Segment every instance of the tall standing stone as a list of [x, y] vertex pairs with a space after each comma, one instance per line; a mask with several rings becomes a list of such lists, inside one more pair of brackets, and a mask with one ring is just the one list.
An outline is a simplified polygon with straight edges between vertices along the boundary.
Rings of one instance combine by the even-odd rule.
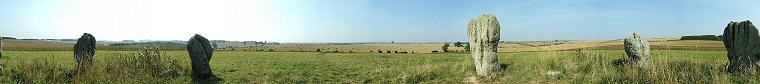
[[214, 77], [211, 70], [209, 63], [212, 57], [214, 49], [211, 45], [207, 39], [200, 35], [196, 34], [188, 41], [187, 49], [189, 53], [191, 60], [191, 64], [193, 72], [195, 78], [206, 79], [213, 79]]
[[85, 33], [78, 39], [78, 40], [76, 44], [74, 46], [74, 56], [75, 60], [77, 63], [77, 70], [79, 70], [80, 71], [89, 69], [89, 68], [92, 64], [92, 60], [95, 53], [96, 43], [96, 39], [91, 34]]
[[624, 39], [624, 42], [625, 50], [631, 62], [631, 65], [634, 67], [646, 68], [647, 67], [651, 64], [650, 57], [650, 46], [647, 39], [646, 38], [641, 36], [636, 33], [633, 33], [633, 35]]
[[495, 15], [491, 14], [481, 14], [478, 18], [471, 20], [468, 26], [468, 32], [470, 48], [475, 64], [477, 74], [483, 76], [489, 76], [495, 74], [501, 70], [500, 64], [498, 62], [497, 50], [500, 37], [500, 26], [498, 21]]
[[727, 56], [729, 60], [728, 71], [732, 72], [743, 71], [744, 69], [754, 65], [757, 67], [760, 56], [760, 35], [758, 35], [758, 31], [754, 25], [748, 20], [747, 21], [743, 21], [739, 23], [735, 22], [730, 22], [724, 30], [723, 37], [723, 42], [728, 52]]
[[0, 39], [0, 58], [2, 58], [3, 54], [2, 48], [3, 46], [3, 41], [2, 43], [3, 39], [1, 37]]

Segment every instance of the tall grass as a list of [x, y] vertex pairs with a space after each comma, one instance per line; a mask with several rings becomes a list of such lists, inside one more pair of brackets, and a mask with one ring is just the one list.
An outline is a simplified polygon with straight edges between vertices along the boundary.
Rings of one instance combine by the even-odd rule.
[[[511, 65], [504, 74], [501, 79], [483, 79], [492, 82], [505, 82], [512, 83], [516, 82], [541, 83], [656, 83], [654, 84], [666, 83], [760, 83], [760, 75], [757, 70], [749, 70], [744, 74], [734, 74], [724, 71], [725, 61], [715, 61], [726, 59], [713, 59], [713, 54], [700, 56], [705, 54], [694, 54], [695, 51], [657, 51], [651, 53], [661, 53], [652, 55], [653, 65], [648, 68], [634, 68], [629, 64], [629, 60], [623, 52], [615, 51], [575, 50], [573, 51], [557, 51], [545, 52], [521, 53], [507, 54], [507, 59], [512, 55], [513, 58], [519, 60], [507, 60], [501, 63], [506, 63]], [[513, 56], [518, 55], [531, 56], [526, 59], [521, 56]], [[534, 78], [522, 78], [524, 77], [536, 77]], [[714, 56], [720, 56], [719, 54], [715, 54]]]
[[57, 59], [51, 59], [52, 56], [30, 56], [30, 59], [16, 60], [9, 62], [4, 62], [2, 66], [6, 66], [0, 73], [2, 81], [0, 82], [11, 83], [95, 83], [162, 83], [168, 81], [182, 82], [177, 80], [189, 73], [186, 65], [182, 65], [183, 60], [178, 60], [171, 56], [167, 56], [160, 51], [158, 46], [153, 47], [146, 47], [139, 52], [130, 54], [122, 53], [111, 53], [111, 56], [96, 56], [94, 64], [87, 70], [80, 70], [83, 72], [80, 72], [73, 67], [75, 63], [72, 61], [60, 61]]
[[73, 78], [74, 70], [69, 70], [71, 69], [61, 65], [55, 65], [61, 63], [56, 61], [45, 61], [51, 58], [43, 57], [41, 58], [37, 58], [24, 61], [16, 62], [9, 65], [0, 65], [1, 66], [8, 66], [3, 68], [4, 71], [0, 72], [4, 77], [2, 78], [2, 82], [30, 83], [46, 83], [67, 82], [71, 82]]

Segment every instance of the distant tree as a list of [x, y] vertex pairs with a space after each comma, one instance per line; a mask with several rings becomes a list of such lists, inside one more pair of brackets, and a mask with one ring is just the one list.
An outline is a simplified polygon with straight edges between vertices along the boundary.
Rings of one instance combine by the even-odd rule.
[[462, 42], [458, 42], [454, 43], [454, 46], [457, 47], [463, 47]]
[[319, 48], [315, 51], [317, 52], [321, 52], [321, 50]]
[[442, 47], [443, 52], [449, 52], [448, 49], [449, 45], [450, 47], [449, 43], [445, 43]]

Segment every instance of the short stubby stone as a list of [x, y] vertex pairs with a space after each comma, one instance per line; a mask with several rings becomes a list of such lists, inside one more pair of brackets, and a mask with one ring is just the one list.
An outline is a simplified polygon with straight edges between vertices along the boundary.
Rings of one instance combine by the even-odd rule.
[[88, 33], [84, 33], [77, 41], [77, 42], [74, 46], [74, 56], [75, 60], [77, 63], [77, 70], [87, 70], [92, 64], [93, 56], [95, 55], [96, 43], [96, 39], [92, 35]]
[[646, 68], [651, 64], [650, 57], [650, 46], [647, 39], [641, 36], [636, 33], [633, 34], [633, 35], [624, 39], [624, 44], [625, 50], [630, 60], [631, 65], [634, 67], [642, 68]]
[[481, 14], [478, 18], [471, 20], [468, 26], [469, 48], [474, 60], [477, 74], [483, 76], [489, 76], [494, 75], [501, 70], [501, 66], [498, 62], [497, 50], [500, 37], [500, 26], [498, 21], [495, 15], [491, 14]]
[[195, 34], [188, 42], [187, 48], [189, 55], [191, 59], [191, 64], [193, 72], [193, 74], [195, 78], [206, 79], [213, 79], [214, 77], [209, 62], [212, 58], [214, 49], [211, 45], [209, 41], [209, 40], [202, 36], [197, 34]]
[[748, 21], [736, 22], [730, 22], [724, 30], [723, 37], [722, 39], [727, 51], [727, 56], [729, 61], [729, 65], [727, 67], [728, 71], [731, 72], [743, 71], [747, 68], [753, 66], [757, 67], [759, 62], [760, 54], [760, 36], [757, 29], [751, 22], [747, 20]]

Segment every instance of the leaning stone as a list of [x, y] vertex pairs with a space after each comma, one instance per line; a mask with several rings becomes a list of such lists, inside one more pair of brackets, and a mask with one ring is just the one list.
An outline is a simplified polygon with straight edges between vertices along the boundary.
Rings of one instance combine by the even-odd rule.
[[468, 32], [470, 48], [475, 64], [477, 74], [483, 76], [489, 76], [494, 75], [502, 69], [499, 63], [498, 64], [497, 48], [500, 38], [500, 26], [498, 21], [495, 15], [491, 14], [481, 14], [478, 18], [471, 20], [468, 26]]
[[758, 31], [754, 25], [750, 21], [746, 20], [748, 21], [743, 21], [739, 23], [737, 22], [730, 22], [724, 30], [723, 37], [722, 39], [728, 53], [727, 56], [729, 60], [729, 64], [727, 67], [728, 71], [731, 72], [743, 71], [747, 68], [753, 66], [757, 67], [760, 56], [760, 35], [758, 35]]
[[195, 78], [204, 79], [214, 79], [215, 77], [212, 72], [209, 62], [212, 58], [214, 49], [211, 45], [207, 39], [200, 35], [196, 34], [188, 41], [187, 49], [191, 60], [191, 64], [193, 72], [193, 74]]
[[631, 65], [634, 67], [646, 68], [651, 64], [650, 57], [650, 46], [647, 39], [646, 38], [641, 36], [636, 33], [633, 34], [633, 35], [624, 39], [624, 42], [625, 50], [631, 62]]
[[75, 60], [77, 63], [77, 70], [79, 70], [80, 71], [89, 69], [93, 62], [92, 61], [94, 54], [95, 56], [96, 41], [95, 36], [94, 38], [91, 34], [85, 33], [78, 39], [78, 40], [76, 44], [74, 46], [74, 56]]

